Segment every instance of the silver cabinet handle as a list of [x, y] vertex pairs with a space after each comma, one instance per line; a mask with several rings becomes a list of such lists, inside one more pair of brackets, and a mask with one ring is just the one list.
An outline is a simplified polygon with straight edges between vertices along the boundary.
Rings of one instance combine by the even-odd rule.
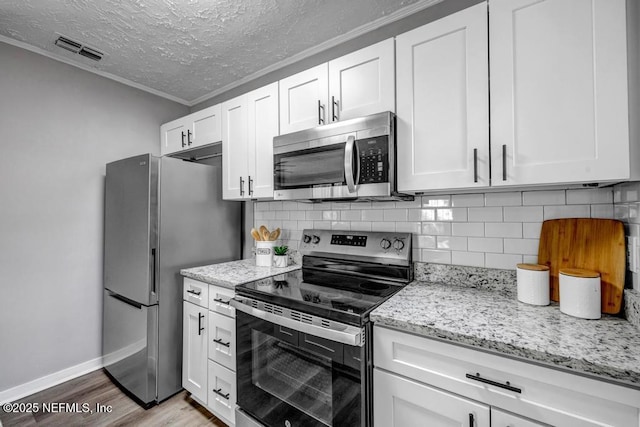
[[474, 166], [474, 183], [477, 183], [478, 181], [478, 149], [476, 148], [474, 148], [473, 152], [474, 160], [473, 158]]
[[198, 313], [198, 335], [201, 335], [201, 333], [204, 329], [204, 327], [202, 325], [202, 319], [204, 318], [204, 314], [200, 313]]
[[336, 101], [334, 96], [332, 96], [332, 121], [338, 121], [338, 117], [337, 112], [338, 108], [338, 101]]
[[229, 400], [229, 398], [230, 394], [228, 393], [224, 394], [220, 391], [223, 389], [220, 388], [218, 389], [213, 389], [212, 391], [217, 394], [226, 399]]
[[324, 116], [324, 107], [321, 102], [321, 100], [318, 100], [318, 124], [321, 125], [325, 123]]
[[190, 130], [188, 130], [187, 133], [187, 145], [189, 145], [189, 147], [192, 143], [191, 136], [192, 134]]
[[224, 304], [228, 305], [230, 304], [228, 300], [224, 300], [219, 298], [215, 298], [213, 301]]
[[253, 180], [250, 175], [249, 177], [248, 175], [248, 193], [250, 197], [253, 193]]
[[502, 146], [502, 161], [503, 159], [502, 166], [502, 180], [505, 181], [507, 180], [507, 145], [505, 144], [503, 145]]
[[240, 196], [244, 196], [244, 181], [242, 177], [242, 176], [239, 177], [240, 181]]
[[223, 342], [222, 339], [215, 339], [212, 341], [222, 345], [226, 347], [230, 347], [230, 342]]
[[190, 289], [186, 291], [188, 292], [186, 293], [190, 293], [194, 295], [199, 296], [201, 293], [201, 291], [198, 291]]
[[349, 192], [354, 193], [356, 189], [354, 178], [353, 169], [353, 157], [355, 142], [355, 138], [353, 135], [349, 135], [345, 147], [344, 168], [346, 181]]
[[466, 378], [470, 379], [487, 384], [501, 388], [518, 393], [523, 391], [519, 388], [511, 386], [508, 380], [505, 384], [492, 380], [481, 377], [479, 373], [474, 374], [476, 375], [470, 374], [466, 374]]
[[181, 133], [181, 143], [182, 147], [185, 147], [186, 146], [185, 141], [185, 134], [183, 130]]

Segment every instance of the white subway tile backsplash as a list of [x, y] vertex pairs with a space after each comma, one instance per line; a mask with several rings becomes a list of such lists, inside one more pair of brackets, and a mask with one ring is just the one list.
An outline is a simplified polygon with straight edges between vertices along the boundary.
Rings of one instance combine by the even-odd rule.
[[436, 209], [408, 209], [408, 221], [435, 221], [436, 217]]
[[404, 209], [413, 208], [420, 208], [422, 205], [422, 201], [420, 196], [414, 198], [414, 200], [410, 201], [399, 201], [395, 202], [395, 208], [406, 208]]
[[523, 236], [521, 237], [528, 238], [534, 238], [538, 239], [540, 237], [542, 226], [542, 222], [536, 222], [532, 223], [523, 223]]
[[[485, 223], [451, 223], [451, 235], [458, 236], [467, 236], [480, 237], [484, 236], [485, 228]], [[423, 230], [424, 233], [424, 227]]]
[[566, 204], [613, 204], [613, 190], [609, 188], [604, 189], [586, 189], [566, 190]]
[[485, 267], [488, 268], [509, 269], [514, 270], [516, 269], [516, 265], [523, 262], [523, 256], [514, 254], [507, 254], [485, 253]]
[[372, 230], [374, 231], [395, 232], [396, 230], [396, 223], [394, 222], [372, 222]]
[[557, 206], [544, 206], [544, 220], [563, 218], [590, 218], [590, 205], [559, 205]]
[[436, 245], [438, 249], [445, 249], [463, 251], [467, 250], [467, 237], [443, 236], [436, 236]]
[[339, 213], [340, 212], [331, 210], [329, 211], [323, 211], [322, 214], [322, 219], [326, 221], [337, 221], [339, 218]]
[[350, 231], [351, 229], [351, 222], [345, 221], [332, 221], [331, 224], [331, 229], [334, 230], [341, 230]]
[[293, 210], [289, 212], [289, 219], [294, 220], [305, 220], [306, 218], [305, 211], [295, 210]]
[[428, 262], [444, 264], [451, 264], [451, 252], [443, 250], [421, 249], [421, 262]]
[[340, 220], [345, 221], [360, 221], [362, 218], [362, 211], [360, 210], [346, 210], [338, 212], [340, 213]]
[[308, 220], [316, 221], [318, 220], [322, 220], [323, 216], [323, 212], [318, 210], [314, 210], [310, 211], [305, 211], [305, 219]]
[[538, 259], [537, 255], [524, 255], [523, 258], [523, 263], [536, 264], [538, 263]]
[[283, 202], [281, 201], [270, 201], [269, 204], [269, 210], [276, 211], [281, 211], [283, 208]]
[[432, 249], [436, 248], [436, 236], [418, 235], [415, 240], [415, 245], [419, 248], [428, 249]]
[[396, 222], [396, 232], [407, 232], [415, 234], [420, 234], [421, 232], [421, 223], [419, 222]]
[[503, 253], [503, 239], [499, 238], [473, 237], [469, 237], [468, 240], [468, 250], [471, 252], [490, 252]]
[[309, 221], [305, 220], [306, 221], [298, 221], [298, 226], [300, 230], [309, 229], [313, 228], [313, 221]]
[[535, 255], [538, 253], [539, 239], [515, 239], [506, 238], [504, 241], [504, 253], [512, 254], [529, 255]]
[[468, 209], [468, 220], [474, 222], [503, 222], [503, 207], [472, 207]]
[[566, 202], [565, 190], [555, 190], [553, 191], [526, 191], [522, 193], [523, 205], [527, 206], [536, 205], [564, 205]]
[[451, 258], [451, 263], [455, 265], [459, 265], [479, 267], [485, 267], [485, 253], [471, 252], [452, 251]]
[[504, 207], [504, 221], [509, 222], [534, 222], [543, 221], [544, 217], [544, 212], [542, 206], [524, 206], [522, 207]]
[[351, 208], [351, 203], [347, 202], [332, 202], [331, 205], [331, 210], [337, 210], [335, 211], [344, 210], [350, 210]]
[[446, 196], [422, 196], [421, 200], [422, 202], [422, 207], [447, 207], [451, 205], [451, 196], [447, 195]]
[[[350, 205], [351, 209], [359, 210], [370, 209], [371, 209], [373, 205], [371, 201], [364, 201], [362, 202], [352, 202]], [[377, 204], [374, 205], [377, 206]]]
[[522, 192], [506, 192], [504, 193], [489, 193], [485, 194], [485, 206], [522, 206]]
[[614, 208], [613, 204], [599, 204], [597, 205], [591, 205], [591, 218], [595, 218], [614, 219]]
[[484, 194], [464, 194], [460, 195], [451, 195], [451, 207], [479, 207], [484, 206], [485, 201], [484, 200]]
[[331, 221], [313, 221], [313, 227], [311, 228], [326, 230], [331, 230]]
[[518, 222], [516, 223], [510, 223], [504, 222], [500, 223], [485, 223], [485, 237], [500, 237], [521, 238], [523, 233], [523, 224]]
[[290, 219], [290, 212], [288, 211], [283, 211], [285, 210], [281, 211], [275, 211], [275, 219], [278, 220], [286, 220]]
[[614, 205], [614, 218], [618, 220], [624, 221], [628, 221], [629, 219], [629, 205], [619, 204], [621, 205]]
[[283, 202], [282, 203], [282, 209], [285, 210], [290, 211], [297, 210], [299, 209], [298, 204], [299, 206], [299, 202], [293, 201], [285, 201]]
[[437, 222], [422, 222], [422, 234], [429, 235], [451, 235], [452, 225], [451, 223]]
[[408, 217], [408, 209], [384, 209], [383, 212], [383, 221], [407, 221]]
[[351, 223], [351, 230], [356, 231], [373, 231], [372, 228], [372, 223], [370, 222], [360, 221], [356, 221]]
[[437, 221], [448, 221], [463, 222], [467, 222], [468, 218], [468, 208], [437, 208]]
[[377, 209], [373, 209], [369, 210], [363, 210], [361, 215], [363, 221], [382, 221], [383, 219], [383, 210]]
[[270, 208], [270, 206], [268, 202], [264, 202], [260, 203], [254, 203], [254, 212], [263, 211], [268, 211]]

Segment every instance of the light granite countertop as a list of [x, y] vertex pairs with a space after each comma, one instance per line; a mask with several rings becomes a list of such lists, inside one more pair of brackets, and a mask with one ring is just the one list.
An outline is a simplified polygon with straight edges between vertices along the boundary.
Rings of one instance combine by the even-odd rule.
[[378, 325], [386, 326], [412, 333], [474, 347], [596, 377], [640, 389], [640, 330], [625, 319], [609, 316], [596, 320], [586, 320], [573, 317], [560, 312], [558, 304], [541, 307], [519, 302], [513, 294], [487, 289], [466, 287], [449, 284], [416, 281], [411, 283], [372, 312], [371, 319]]
[[296, 270], [302, 267], [296, 264], [284, 268], [268, 267], [256, 267], [254, 258], [235, 261], [209, 265], [180, 270], [181, 275], [203, 282], [232, 289], [241, 284]]

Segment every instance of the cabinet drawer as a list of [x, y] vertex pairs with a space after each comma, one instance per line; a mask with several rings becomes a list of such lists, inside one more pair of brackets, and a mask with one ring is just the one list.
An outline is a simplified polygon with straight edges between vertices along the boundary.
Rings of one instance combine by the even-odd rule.
[[208, 297], [209, 285], [205, 283], [201, 282], [188, 278], [184, 278], [183, 287], [183, 299], [190, 302], [195, 304], [204, 308], [208, 308]]
[[543, 427], [544, 425], [495, 408], [491, 408], [491, 427]]
[[234, 371], [236, 370], [236, 342], [235, 319], [224, 316], [214, 312], [209, 312], [208, 333], [208, 358]]
[[547, 424], [567, 426], [637, 426], [640, 413], [640, 390], [625, 387], [586, 377], [517, 360], [462, 346], [375, 326], [374, 331], [374, 366], [431, 385]]
[[209, 309], [220, 314], [234, 318], [235, 318], [235, 308], [230, 305], [229, 302], [235, 295], [235, 290], [213, 285], [209, 285]]
[[209, 360], [208, 365], [208, 406], [211, 411], [229, 425], [235, 425], [235, 409], [237, 393], [236, 392], [236, 374], [228, 369], [217, 363]]

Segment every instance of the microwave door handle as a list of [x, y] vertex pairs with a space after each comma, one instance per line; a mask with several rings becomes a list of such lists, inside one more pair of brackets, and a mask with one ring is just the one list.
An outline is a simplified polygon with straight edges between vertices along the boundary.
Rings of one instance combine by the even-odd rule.
[[354, 178], [353, 167], [353, 159], [355, 143], [355, 136], [349, 135], [345, 147], [345, 153], [344, 164], [345, 176], [348, 189], [349, 192], [352, 193], [356, 191], [356, 187]]

